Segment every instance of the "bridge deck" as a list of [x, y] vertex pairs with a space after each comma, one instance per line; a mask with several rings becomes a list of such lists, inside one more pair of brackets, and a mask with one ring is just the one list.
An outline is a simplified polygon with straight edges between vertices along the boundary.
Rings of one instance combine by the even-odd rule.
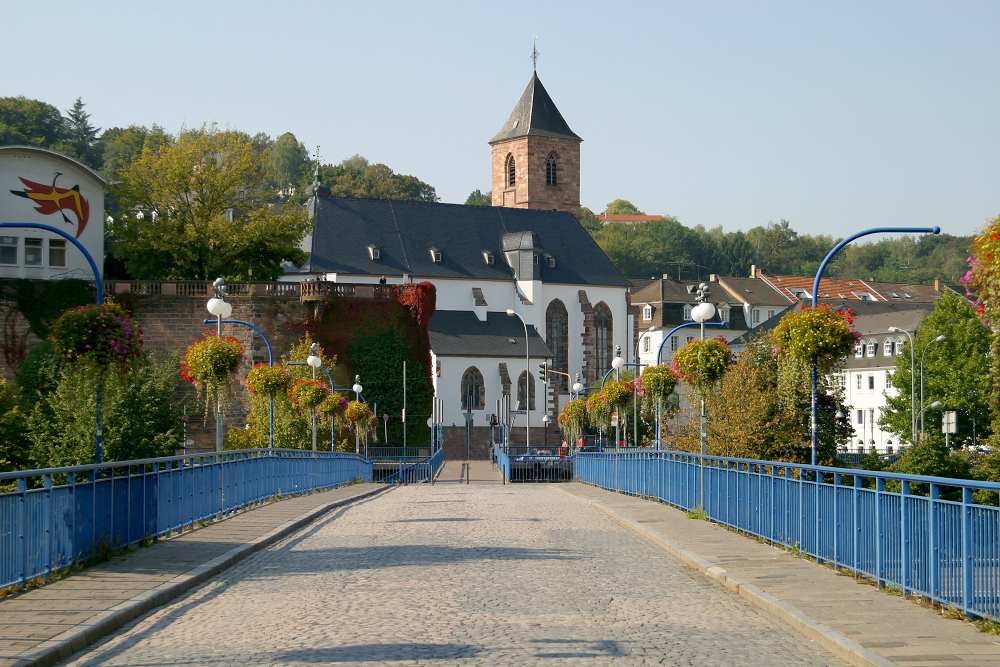
[[[98, 635], [102, 621], [117, 628], [116, 609], [153, 598], [157, 590], [206, 576], [205, 562], [223, 567], [234, 552], [271, 534], [272, 544], [73, 658], [72, 664], [265, 664], [379, 663], [412, 660], [452, 664], [647, 664], [844, 664], [839, 658], [679, 561], [665, 549], [624, 527], [622, 517], [667, 537], [672, 548], [721, 569], [811, 617], [874, 652], [903, 665], [1000, 665], [999, 639], [775, 549], [657, 504], [578, 484], [501, 485], [490, 464], [473, 462], [472, 483], [445, 468], [436, 484], [393, 488], [373, 498], [330, 513], [329, 505], [385, 486], [355, 486], [271, 504], [158, 544], [0, 603], [0, 664], [32, 664], [24, 659], [81, 646], [88, 629]], [[313, 522], [307, 529], [293, 530], [296, 522]]]

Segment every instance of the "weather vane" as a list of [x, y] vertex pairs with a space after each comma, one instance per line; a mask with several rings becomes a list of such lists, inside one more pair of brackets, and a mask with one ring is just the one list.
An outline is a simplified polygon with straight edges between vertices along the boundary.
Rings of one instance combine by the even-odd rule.
[[533, 61], [533, 69], [537, 71], [537, 61], [539, 54], [537, 50], [537, 36], [533, 36], [534, 41], [533, 44], [533, 49], [531, 57]]

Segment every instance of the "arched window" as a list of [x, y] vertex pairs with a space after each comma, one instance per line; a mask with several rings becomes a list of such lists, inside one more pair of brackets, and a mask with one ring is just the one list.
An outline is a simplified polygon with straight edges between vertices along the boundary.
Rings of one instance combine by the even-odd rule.
[[[535, 381], [532, 375], [522, 372], [518, 379], [517, 410], [527, 410], [525, 409], [535, 410]], [[530, 399], [529, 404], [531, 406], [526, 408], [525, 397], [527, 393]]]
[[512, 154], [508, 154], [506, 161], [506, 170], [507, 178], [506, 187], [514, 187], [516, 182], [516, 170], [514, 158]]
[[550, 154], [547, 159], [546, 166], [546, 182], [547, 186], [558, 186], [557, 169], [557, 162], [554, 155]]
[[652, 306], [647, 304], [643, 306], [642, 313], [642, 318], [644, 321], [648, 321], [652, 320]]
[[864, 357], [865, 348], [865, 344], [863, 340], [860, 340], [856, 343], [854, 352], [856, 358], [860, 358]]
[[[568, 361], [567, 357], [568, 339], [567, 323], [568, 317], [567, 310], [561, 300], [555, 299], [549, 305], [546, 312], [546, 342], [553, 355], [552, 369], [564, 373], [568, 373]], [[554, 384], [564, 390], [568, 388], [567, 377], [557, 373], [553, 375]]]
[[485, 403], [485, 385], [483, 377], [480, 371], [475, 367], [469, 367], [463, 375], [461, 385], [462, 397], [462, 410], [466, 412], [472, 410], [483, 410]]
[[876, 356], [878, 344], [876, 340], [872, 340], [867, 342], [866, 347], [866, 356], [870, 358]]
[[889, 357], [893, 356], [893, 348], [894, 342], [892, 338], [886, 338], [884, 342], [883, 353], [884, 357]]
[[612, 317], [609, 309], [604, 303], [600, 303], [595, 307], [593, 316], [594, 328], [594, 349], [595, 367], [597, 376], [599, 382], [611, 367], [613, 331]]

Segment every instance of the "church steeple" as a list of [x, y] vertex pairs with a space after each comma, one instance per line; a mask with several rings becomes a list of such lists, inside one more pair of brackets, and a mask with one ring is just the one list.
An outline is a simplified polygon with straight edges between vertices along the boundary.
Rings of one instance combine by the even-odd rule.
[[569, 211], [579, 218], [580, 148], [581, 138], [571, 130], [536, 74], [533, 73], [527, 87], [502, 128], [489, 142], [492, 148], [492, 189], [493, 205], [522, 208]]

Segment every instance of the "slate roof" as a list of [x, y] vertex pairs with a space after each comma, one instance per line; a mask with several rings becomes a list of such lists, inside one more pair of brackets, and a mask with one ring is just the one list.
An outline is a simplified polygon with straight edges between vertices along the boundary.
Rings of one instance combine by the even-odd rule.
[[[683, 303], [694, 303], [697, 297], [686, 289], [689, 284], [697, 285], [697, 282], [691, 283], [679, 282], [667, 279], [659, 279], [632, 296], [632, 303], [676, 302]], [[717, 294], [712, 294], [709, 300], [717, 303]]]
[[583, 140], [571, 130], [535, 73], [514, 109], [498, 134], [490, 140], [490, 144], [526, 136], [537, 136], [574, 139], [579, 141]]
[[[436, 356], [525, 358], [524, 326], [517, 316], [509, 316], [504, 312], [487, 312], [487, 321], [480, 321], [474, 313], [467, 311], [437, 310], [432, 317], [429, 326], [430, 347]], [[528, 351], [531, 359], [553, 358], [552, 354], [533, 326], [528, 325], [529, 338]]]
[[[540, 265], [541, 278], [545, 283], [615, 286], [627, 287], [628, 283], [592, 238], [570, 213], [512, 208], [385, 200], [320, 197], [310, 201], [314, 214], [314, 228], [306, 248], [311, 258], [297, 271], [309, 273], [330, 272], [350, 274], [400, 276], [407, 274], [418, 277], [496, 280], [512, 280], [512, 272], [502, 253], [501, 238], [506, 233], [529, 231], [536, 233], [545, 254], [556, 260], [554, 269], [544, 262]], [[381, 260], [372, 260], [368, 246], [378, 247]], [[441, 250], [441, 262], [432, 261], [431, 247]], [[487, 264], [483, 252], [493, 253], [494, 265]]]
[[[756, 306], [786, 306], [794, 301], [791, 297], [781, 294], [765, 281], [754, 278], [745, 278], [719, 277], [718, 283], [740, 301]], [[713, 300], [722, 295], [713, 294]]]
[[[868, 285], [887, 301], [935, 303], [943, 293], [937, 291], [934, 285], [926, 285], [907, 283], [891, 283], [866, 281]], [[942, 288], [952, 291], [961, 296], [965, 296], [965, 288], [943, 285]]]

